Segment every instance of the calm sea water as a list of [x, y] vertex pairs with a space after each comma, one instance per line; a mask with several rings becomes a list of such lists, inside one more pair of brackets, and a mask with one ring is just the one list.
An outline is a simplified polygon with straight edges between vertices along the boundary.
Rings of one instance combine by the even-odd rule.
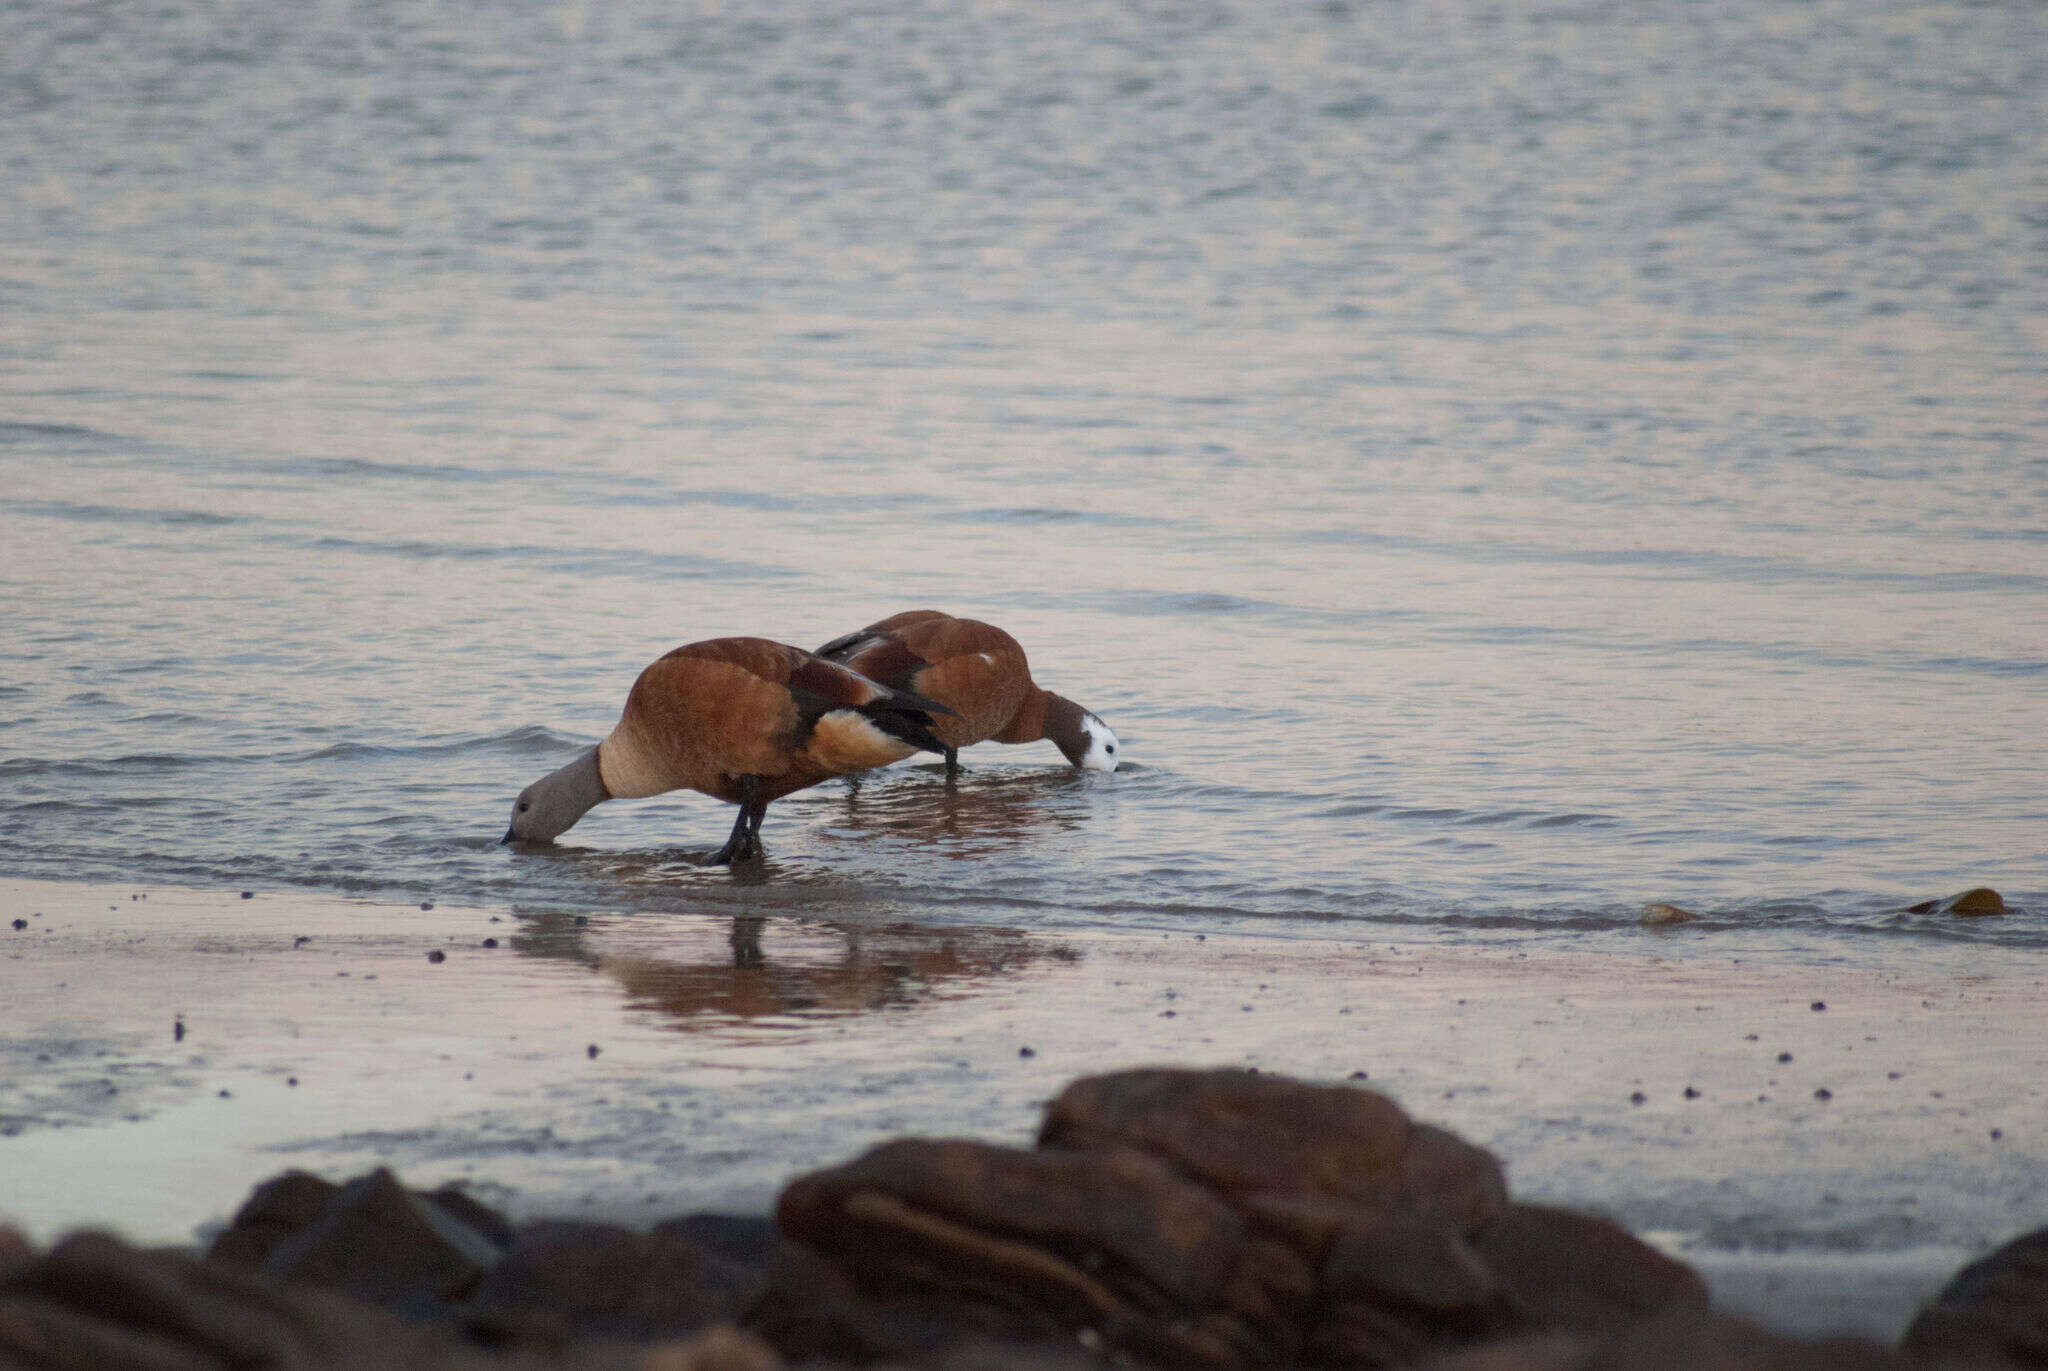
[[[1706, 911], [1702, 941], [1879, 963], [1910, 942], [2048, 947], [2048, 11], [2036, 4], [1694, 3], [450, 4], [403, 0], [282, 6], [0, 4], [0, 874], [282, 888], [571, 909], [741, 909], [1057, 927], [1357, 929], [1359, 936], [1623, 943], [1652, 899]], [[641, 664], [682, 641], [746, 632], [807, 644], [917, 605], [991, 619], [1022, 638], [1043, 681], [1111, 721], [1134, 767], [1082, 779], [1049, 746], [975, 749], [957, 787], [919, 764], [776, 803], [762, 869], [701, 869], [732, 812], [695, 795], [604, 806], [545, 855], [497, 847], [511, 795], [606, 731]], [[1977, 883], [1999, 887], [2019, 912], [1968, 923], [1899, 912]]]

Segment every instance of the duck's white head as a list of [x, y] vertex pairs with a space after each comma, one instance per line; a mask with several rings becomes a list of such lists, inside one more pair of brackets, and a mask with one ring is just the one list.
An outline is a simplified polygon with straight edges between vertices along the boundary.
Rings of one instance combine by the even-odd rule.
[[1073, 759], [1075, 765], [1082, 770], [1113, 772], [1118, 768], [1120, 756], [1120, 743], [1112, 729], [1093, 713], [1084, 711], [1080, 721], [1080, 727], [1087, 743], [1079, 757]]
[[1118, 768], [1122, 748], [1114, 732], [1099, 717], [1065, 697], [1047, 691], [1044, 697], [1043, 736], [1055, 743], [1073, 766], [1084, 770], [1112, 772]]

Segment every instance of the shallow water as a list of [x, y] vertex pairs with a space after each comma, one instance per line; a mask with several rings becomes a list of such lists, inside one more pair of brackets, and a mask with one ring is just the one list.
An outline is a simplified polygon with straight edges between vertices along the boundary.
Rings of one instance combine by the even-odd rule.
[[[2048, 947], [2048, 458], [2048, 222], [2041, 198], [2048, 14], [2032, 4], [1440, 6], [487, 6], [479, 12], [398, 0], [260, 15], [223, 5], [0, 9], [0, 586], [0, 874], [317, 890], [568, 909], [723, 909], [1049, 928], [1127, 926], [1632, 945], [1645, 900], [1702, 910], [1701, 945], [1883, 965], [1910, 943]], [[1107, 717], [1135, 765], [1113, 778], [1074, 776], [1049, 746], [975, 749], [957, 787], [919, 764], [776, 803], [762, 869], [700, 869], [731, 813], [694, 795], [605, 806], [546, 854], [497, 847], [511, 794], [606, 731], [637, 668], [676, 643], [739, 632], [809, 644], [920, 604], [993, 619], [1025, 641], [1041, 680]], [[1977, 883], [1998, 886], [2019, 912], [1965, 923], [1898, 912]]]

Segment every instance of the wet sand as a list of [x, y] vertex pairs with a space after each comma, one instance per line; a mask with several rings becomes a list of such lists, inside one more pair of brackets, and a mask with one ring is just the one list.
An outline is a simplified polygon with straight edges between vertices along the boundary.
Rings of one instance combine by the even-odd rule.
[[372, 904], [311, 895], [11, 882], [0, 893], [0, 1216], [41, 1239], [80, 1225], [107, 1226], [143, 1241], [185, 1242], [226, 1217], [255, 1181], [292, 1165], [337, 1177], [388, 1164], [415, 1186], [462, 1179], [517, 1219], [553, 1213], [642, 1224], [695, 1208], [763, 1211], [785, 1179], [906, 1132], [1026, 1141], [1043, 1102], [1072, 1077], [1141, 1063], [1246, 1064], [1306, 1077], [1365, 1081], [1502, 1156], [1517, 1196], [1607, 1213], [1702, 1269], [1722, 1305], [1800, 1333], [1846, 1328], [1888, 1338], [1972, 1252], [2048, 1221], [2048, 1089], [2022, 1060], [2041, 1018], [2048, 958], [2000, 955], [1997, 966], [1870, 968], [1754, 964], [1673, 940], [1673, 955], [1603, 956], [1288, 937], [1006, 930], [676, 914], [601, 915]]

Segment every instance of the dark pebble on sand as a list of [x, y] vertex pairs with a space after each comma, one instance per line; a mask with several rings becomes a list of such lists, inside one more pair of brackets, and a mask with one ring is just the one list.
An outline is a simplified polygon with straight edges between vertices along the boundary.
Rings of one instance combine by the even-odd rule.
[[250, 890], [245, 890], [240, 892], [240, 898], [245, 900], [254, 899], [254, 892]]
[[2001, 1140], [2003, 1135], [2000, 1129], [1994, 1128], [1989, 1131], [1989, 1137], [1994, 1141]]
[[1161, 1012], [1159, 1016], [1169, 1018], [1176, 1017], [1176, 1011], [1169, 1009]]
[[1647, 1102], [1647, 1095], [1640, 1091], [1635, 1091], [1629, 1096], [1629, 1100], [1632, 1105], [1641, 1105]]
[[1018, 1051], [1019, 1058], [1032, 1058], [1036, 1056], [1035, 1049], [1029, 1046], [1021, 1046]]
[[1689, 1085], [1683, 1089], [1683, 1097], [1688, 1100], [1696, 1099], [1700, 1097], [1701, 1092], [1695, 1087]]
[[593, 1043], [587, 1046], [586, 1053], [588, 1058], [593, 1059], [599, 1056], [602, 1049], [599, 1045]]
[[441, 950], [435, 949], [430, 951], [426, 954], [427, 958], [430, 963], [438, 964], [446, 961], [446, 954]]
[[1828, 1089], [1823, 1087], [1815, 1090], [1814, 1095], [1815, 1099], [1824, 1101], [1832, 1099], [1832, 1092]]
[[581, 927], [587, 925], [588, 921], [588, 916], [578, 914], [574, 919], [575, 926]]
[[1788, 1051], [1778, 1053], [1777, 1060], [1780, 1063], [1791, 1063], [1794, 1059], [1793, 1055]]
[[186, 1034], [186, 1027], [182, 1019], [174, 1019], [174, 1042], [182, 1042]]
[[419, 907], [422, 911], [429, 911], [435, 908], [433, 901], [423, 901]]
[[218, 1098], [225, 1099], [233, 1098], [231, 1092], [225, 1088], [218, 1091]]
[[297, 948], [311, 941], [310, 935], [296, 935], [293, 941], [293, 947]]
[[29, 926], [25, 919], [17, 918], [12, 921], [12, 928], [17, 931], [24, 930]]
[[485, 948], [496, 948], [499, 942], [493, 937], [488, 937], [482, 940], [481, 946]]
[[287, 1078], [286, 1082], [287, 1086], [295, 1088], [299, 1085], [299, 1079], [295, 1076]]
[[1810, 1007], [1812, 1011], [1817, 1012], [1825, 1011], [1827, 1007], [1824, 1001], [1813, 1001]]
[[1368, 1079], [1368, 1073], [1363, 1070], [1357, 1070], [1349, 1074], [1349, 1079], [1362, 1081]]

